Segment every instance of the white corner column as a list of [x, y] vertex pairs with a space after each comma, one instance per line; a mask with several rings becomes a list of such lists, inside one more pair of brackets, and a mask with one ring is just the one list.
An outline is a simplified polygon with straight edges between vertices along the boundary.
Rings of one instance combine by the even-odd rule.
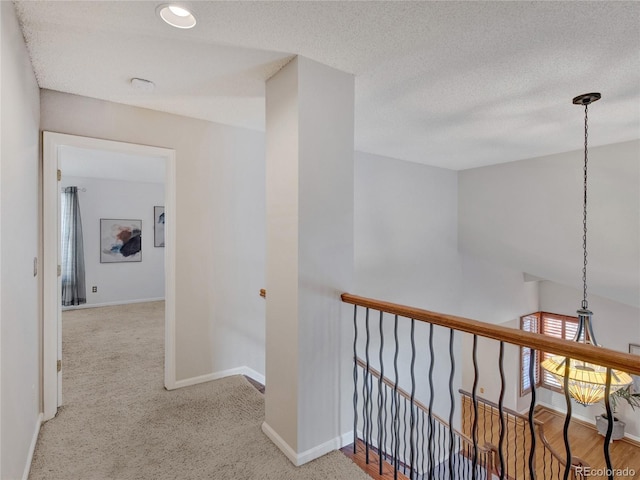
[[262, 429], [296, 465], [301, 465], [339, 447], [351, 440], [352, 420], [351, 309], [341, 303], [340, 294], [351, 289], [353, 273], [354, 151], [354, 77], [303, 57], [297, 57], [266, 82], [266, 194], [267, 198], [266, 347], [266, 417]]

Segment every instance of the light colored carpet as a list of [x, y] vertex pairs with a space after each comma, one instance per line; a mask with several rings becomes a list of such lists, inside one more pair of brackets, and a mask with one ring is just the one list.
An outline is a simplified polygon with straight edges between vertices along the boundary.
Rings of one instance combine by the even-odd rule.
[[187, 479], [243, 479], [301, 480], [326, 479], [365, 480], [370, 478], [340, 452], [333, 452], [300, 468], [294, 467], [260, 430], [264, 415], [264, 397], [241, 376], [231, 377], [169, 392], [163, 388], [163, 302], [70, 311], [63, 314], [63, 375], [64, 403], [57, 417], [44, 424], [39, 437], [30, 476], [30, 480]]

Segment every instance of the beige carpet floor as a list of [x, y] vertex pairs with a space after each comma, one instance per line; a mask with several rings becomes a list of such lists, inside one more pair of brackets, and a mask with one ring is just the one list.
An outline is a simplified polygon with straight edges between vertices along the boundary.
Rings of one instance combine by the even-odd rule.
[[31, 480], [70, 480], [215, 479], [228, 480], [263, 479], [281, 480], [294, 479], [306, 480], [323, 479], [365, 480], [370, 478], [340, 452], [333, 452], [300, 468], [294, 467], [260, 430], [264, 416], [264, 397], [240, 375], [168, 392], [163, 387], [163, 302], [151, 303], [70, 311], [63, 314], [63, 380], [64, 404], [55, 418], [43, 424], [37, 444], [30, 476]]

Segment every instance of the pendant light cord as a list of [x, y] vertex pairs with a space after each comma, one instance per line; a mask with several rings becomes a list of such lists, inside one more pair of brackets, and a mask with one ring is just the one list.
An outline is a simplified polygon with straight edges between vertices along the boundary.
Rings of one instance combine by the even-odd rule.
[[583, 251], [584, 257], [583, 268], [583, 294], [582, 309], [588, 309], [587, 294], [587, 214], [587, 176], [588, 154], [588, 104], [585, 104], [584, 140], [584, 186], [583, 209]]

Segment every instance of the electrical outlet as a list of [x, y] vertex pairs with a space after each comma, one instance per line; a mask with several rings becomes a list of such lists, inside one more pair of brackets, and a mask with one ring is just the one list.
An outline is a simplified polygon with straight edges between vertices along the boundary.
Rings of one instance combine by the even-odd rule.
[[92, 286], [92, 293], [97, 293], [97, 286]]
[[480, 389], [480, 393], [484, 393], [485, 390], [484, 387], [481, 387]]

